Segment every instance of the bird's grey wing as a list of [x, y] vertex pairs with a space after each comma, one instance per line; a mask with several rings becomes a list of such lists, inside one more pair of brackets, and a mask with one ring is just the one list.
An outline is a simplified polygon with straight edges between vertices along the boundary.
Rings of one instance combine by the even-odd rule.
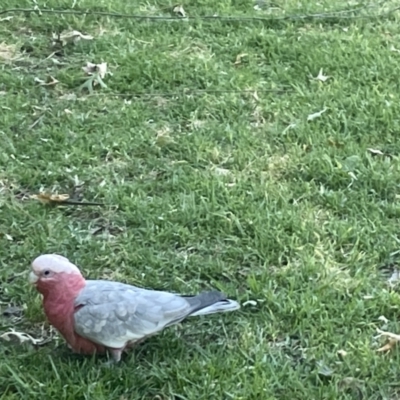
[[78, 334], [92, 341], [111, 348], [120, 348], [125, 346], [127, 342], [139, 340], [160, 331], [167, 326], [180, 321], [190, 314], [193, 310], [191, 304], [182, 297], [170, 293], [146, 290], [137, 290], [126, 285], [115, 282], [98, 281], [97, 285], [87, 285], [80, 293], [75, 301], [75, 307], [76, 311], [74, 315], [75, 329]]
[[147, 290], [142, 288], [128, 284], [127, 284], [120, 282], [111, 281], [103, 280], [86, 280], [86, 293], [92, 295], [93, 291], [97, 291], [99, 290], [103, 291], [112, 290], [112, 291], [117, 290], [136, 290], [134, 291]]

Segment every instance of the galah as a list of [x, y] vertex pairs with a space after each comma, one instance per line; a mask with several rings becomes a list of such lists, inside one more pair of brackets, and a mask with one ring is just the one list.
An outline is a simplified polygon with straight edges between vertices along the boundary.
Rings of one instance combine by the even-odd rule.
[[119, 361], [124, 350], [172, 325], [179, 323], [187, 317], [237, 310], [241, 307], [237, 301], [227, 299], [225, 295], [216, 291], [206, 292], [193, 296], [186, 296], [160, 291], [144, 289], [120, 282], [101, 280], [85, 280], [77, 266], [61, 255], [53, 254], [44, 254], [33, 260], [29, 280], [43, 296], [43, 307], [49, 323], [59, 331], [73, 351], [80, 354], [109, 353], [115, 362]]

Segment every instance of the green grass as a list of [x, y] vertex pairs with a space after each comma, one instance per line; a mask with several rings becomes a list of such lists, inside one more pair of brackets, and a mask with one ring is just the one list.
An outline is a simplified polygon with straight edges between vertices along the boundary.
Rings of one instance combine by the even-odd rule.
[[[157, 400], [255, 399], [398, 399], [400, 352], [377, 353], [382, 341], [376, 339], [376, 328], [399, 332], [400, 295], [389, 287], [381, 267], [395, 264], [399, 249], [400, 123], [400, 33], [398, 13], [379, 19], [347, 19], [262, 22], [205, 21], [147, 21], [88, 15], [12, 14], [13, 19], [0, 21], [0, 53], [5, 44], [19, 51], [14, 60], [0, 60], [0, 302], [3, 312], [10, 304], [24, 308], [23, 318], [1, 316], [0, 334], [10, 329], [53, 340], [39, 348], [0, 341], [0, 399], [150, 399]], [[187, 293], [216, 288], [246, 304], [239, 312], [191, 320], [147, 341], [114, 368], [106, 368], [101, 359], [71, 355], [63, 341], [47, 328], [38, 295], [26, 282], [31, 259], [44, 252], [57, 252], [77, 263], [87, 277], [113, 279], [153, 288]], [[253, 1], [201, 1], [182, 4], [188, 15], [275, 16], [356, 8], [344, 1], [280, 2], [282, 9], [255, 10]], [[75, 9], [169, 16], [173, 3], [157, 1], [77, 0]], [[28, 197], [43, 189], [105, 203], [105, 207], [48, 207]], [[96, 86], [92, 95], [78, 87], [86, 80], [82, 68], [88, 62], [108, 62], [107, 89]], [[53, 46], [52, 33], [75, 29], [95, 38], [74, 44]], [[73, 1], [37, 0], [40, 7], [70, 8]], [[3, 0], [1, 8], [32, 7], [33, 1]], [[34, 78], [46, 80], [51, 76], [60, 82], [54, 86], [40, 86]], [[320, 69], [331, 78], [324, 82], [313, 79]], [[393, 1], [362, 14], [389, 10]], [[326, 108], [326, 112], [309, 122], [307, 117]], [[239, 65], [234, 65], [238, 55], [245, 53]], [[371, 154], [370, 148], [380, 150], [384, 155]]]

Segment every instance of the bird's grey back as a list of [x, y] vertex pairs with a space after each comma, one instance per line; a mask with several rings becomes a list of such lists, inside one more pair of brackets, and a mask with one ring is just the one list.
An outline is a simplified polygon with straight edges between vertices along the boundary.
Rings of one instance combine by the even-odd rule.
[[[82, 290], [77, 299], [77, 303], [86, 304], [102, 304], [105, 302], [110, 302], [122, 300], [125, 298], [132, 299], [131, 292], [141, 292], [145, 297], [149, 296], [149, 298], [154, 299], [158, 297], [164, 299], [165, 295], [169, 296], [173, 294], [168, 292], [146, 289], [131, 285], [119, 282], [102, 280], [87, 280], [85, 288]], [[187, 295], [182, 296], [178, 294], [174, 294], [180, 298], [185, 299], [190, 307], [190, 314], [212, 305], [221, 301], [225, 301], [226, 297], [223, 293], [216, 291], [210, 291], [191, 296]]]

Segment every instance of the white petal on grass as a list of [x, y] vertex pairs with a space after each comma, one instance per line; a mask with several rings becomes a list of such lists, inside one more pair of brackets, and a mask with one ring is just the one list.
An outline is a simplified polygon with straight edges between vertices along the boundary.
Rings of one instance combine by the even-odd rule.
[[377, 149], [370, 148], [366, 149], [371, 153], [375, 155], [383, 155], [385, 154], [381, 151]]
[[249, 300], [245, 302], [241, 305], [244, 306], [250, 305], [252, 306], [256, 306], [257, 304], [257, 302], [253, 300]]
[[319, 117], [329, 109], [325, 108], [324, 109], [318, 112], [311, 114], [308, 115], [307, 120], [307, 121], [311, 121]]
[[318, 75], [314, 79], [318, 80], [322, 82], [324, 82], [328, 80], [328, 79], [332, 77], [330, 76], [325, 75], [323, 74], [323, 70], [322, 67], [319, 71]]
[[186, 17], [186, 13], [182, 6], [183, 5], [178, 5], [173, 8], [173, 12], [184, 18]]
[[378, 317], [378, 320], [384, 322], [385, 324], [389, 322], [389, 320], [384, 316], [382, 315]]
[[388, 283], [392, 285], [396, 284], [400, 279], [400, 271], [398, 269], [394, 269], [394, 270], [391, 276], [388, 280]]

